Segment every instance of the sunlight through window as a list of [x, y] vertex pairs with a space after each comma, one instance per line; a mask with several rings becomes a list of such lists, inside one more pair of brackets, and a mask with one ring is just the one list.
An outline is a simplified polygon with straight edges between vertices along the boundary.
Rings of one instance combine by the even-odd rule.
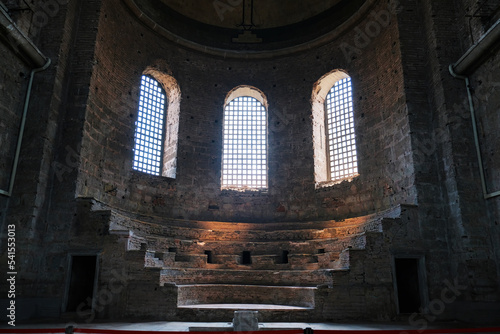
[[257, 99], [247, 96], [243, 96], [234, 99], [226, 106], [224, 116], [224, 133], [222, 167], [222, 188], [267, 188], [267, 113], [265, 107]]
[[153, 175], [160, 175], [161, 167], [163, 140], [163, 133], [165, 117], [164, 112], [165, 110], [166, 96], [162, 88], [157, 81], [150, 77], [143, 74], [141, 84], [138, 117], [135, 126], [135, 141], [134, 152], [133, 169]]
[[326, 99], [326, 105], [329, 155], [330, 179], [334, 181], [351, 178], [358, 175], [358, 169], [354, 127], [351, 79], [349, 77], [338, 81], [330, 90]]

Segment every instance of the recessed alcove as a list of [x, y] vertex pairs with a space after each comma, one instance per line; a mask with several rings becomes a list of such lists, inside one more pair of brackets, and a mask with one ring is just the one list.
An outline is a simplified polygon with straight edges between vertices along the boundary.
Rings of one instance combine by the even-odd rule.
[[212, 264], [214, 260], [213, 261], [213, 256], [212, 251], [207, 250], [203, 252], [207, 257], [207, 261], [206, 259], [207, 264]]
[[251, 252], [249, 251], [243, 251], [241, 257], [241, 264], [244, 265], [251, 265], [252, 263], [252, 259]]

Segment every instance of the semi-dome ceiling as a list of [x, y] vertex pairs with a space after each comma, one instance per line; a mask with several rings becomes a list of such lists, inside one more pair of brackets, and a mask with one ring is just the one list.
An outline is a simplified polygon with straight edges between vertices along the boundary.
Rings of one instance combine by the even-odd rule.
[[141, 20], [162, 35], [178, 43], [201, 51], [226, 56], [260, 57], [269, 55], [286, 54], [324, 43], [339, 35], [350, 23], [354, 22], [364, 15], [375, 0], [225, 0], [123, 0]]
[[165, 4], [172, 9], [181, 14], [192, 19], [203, 23], [221, 27], [233, 29], [238, 27], [242, 22], [244, 6], [249, 17], [252, 11], [253, 21], [256, 29], [265, 29], [285, 26], [303, 21], [315, 16], [329, 9], [338, 4], [342, 0], [253, 0], [253, 6], [251, 0], [223, 0], [219, 1], [207, 0], [160, 0]]

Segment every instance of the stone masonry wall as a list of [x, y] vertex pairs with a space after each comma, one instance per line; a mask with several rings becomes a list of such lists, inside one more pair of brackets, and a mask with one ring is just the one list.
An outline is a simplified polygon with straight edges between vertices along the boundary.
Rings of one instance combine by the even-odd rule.
[[[144, 267], [144, 256], [156, 257], [156, 249], [140, 249], [128, 252], [129, 232], [111, 230], [109, 208], [135, 216], [161, 220], [159, 225], [188, 220], [227, 222], [261, 223], [270, 228], [287, 221], [302, 224], [324, 220], [344, 221], [408, 203], [411, 213], [383, 223], [385, 230], [372, 235], [368, 251], [353, 250], [347, 254], [357, 261], [351, 272], [340, 273], [337, 278], [347, 289], [337, 290], [321, 285], [315, 297], [320, 302], [313, 319], [390, 319], [395, 313], [390, 261], [395, 254], [422, 257], [425, 261], [425, 288], [429, 300], [439, 299], [447, 279], [465, 287], [453, 305], [447, 305], [441, 319], [458, 319], [473, 309], [469, 319], [498, 309], [500, 277], [500, 197], [483, 199], [465, 85], [448, 73], [448, 65], [456, 61], [486, 30], [488, 23], [473, 21], [469, 28], [467, 16], [477, 2], [470, 0], [376, 1], [366, 14], [335, 39], [319, 47], [285, 56], [258, 59], [230, 56], [223, 58], [197, 52], [169, 41], [144, 26], [121, 0], [58, 1], [58, 7], [37, 7], [18, 22], [53, 63], [48, 70], [36, 76], [14, 195], [9, 199], [0, 196], [0, 219], [4, 237], [6, 224], [16, 224], [18, 231], [18, 302], [26, 307], [22, 316], [59, 316], [66, 297], [70, 255], [91, 253], [99, 256], [98, 293], [117, 291], [98, 317], [115, 318], [134, 315], [142, 319], [185, 319], [195, 312], [176, 310], [176, 288], [170, 284], [160, 285], [160, 269]], [[238, 85], [251, 85], [262, 91], [269, 102], [268, 133], [268, 192], [220, 191], [224, 99]], [[338, 68], [352, 77], [359, 176], [352, 181], [316, 189], [311, 99], [314, 84], [325, 74]], [[181, 89], [176, 178], [148, 175], [132, 170], [134, 127], [137, 114], [141, 74], [150, 67], [174, 77]], [[500, 191], [498, 140], [500, 95], [499, 50], [492, 50], [487, 59], [469, 74], [479, 130], [481, 150], [488, 191]], [[2, 71], [0, 75], [0, 186], [4, 189], [20, 114], [30, 69], [0, 43]], [[90, 208], [81, 198], [96, 199], [104, 208]], [[48, 19], [42, 26], [33, 19], [44, 12]], [[158, 309], [144, 308], [153, 295]], [[337, 297], [348, 307], [330, 302]], [[282, 243], [272, 254], [280, 254]], [[4, 292], [6, 284], [3, 279], [0, 288]], [[4, 247], [0, 259], [6, 260]], [[379, 308], [384, 315], [377, 318]]]
[[[409, 156], [405, 152], [409, 142], [398, 49], [397, 30], [393, 14], [369, 35], [352, 31], [334, 42], [316, 50], [278, 59], [251, 60], [215, 58], [178, 47], [143, 27], [121, 3], [109, 1], [102, 8], [93, 79], [91, 83], [77, 192], [78, 196], [93, 197], [110, 205], [127, 210], [179, 218], [261, 222], [277, 220], [301, 220], [353, 216], [387, 208], [399, 202], [411, 202], [415, 200]], [[354, 91], [355, 123], [358, 137], [359, 177], [355, 180], [315, 191], [310, 98], [314, 82], [333, 69], [343, 69], [352, 76]], [[220, 190], [223, 103], [226, 95], [232, 88], [243, 84], [255, 86], [264, 92], [269, 102], [269, 189], [267, 193], [255, 192], [240, 193]], [[140, 76], [147, 67], [157, 64], [177, 80], [181, 90], [177, 175], [175, 179], [149, 176], [131, 170], [134, 127], [137, 111]], [[377, 21], [370, 16], [358, 24], [359, 29], [369, 29]], [[388, 5], [382, 2], [371, 13], [388, 10]], [[346, 51], [339, 47], [340, 42], [350, 46]]]
[[[497, 49], [470, 77], [473, 93], [473, 98], [478, 128], [478, 133], [481, 155], [485, 177], [486, 190], [488, 194], [500, 191], [500, 157], [498, 151], [500, 143], [500, 135], [498, 131], [500, 120], [498, 111], [500, 107], [500, 71], [499, 65], [500, 53]], [[479, 249], [478, 253], [469, 255], [466, 263], [469, 264], [469, 274], [476, 283], [472, 298], [488, 302], [500, 299], [500, 279], [500, 196], [485, 199], [487, 216], [484, 220], [474, 219], [474, 224], [467, 235], [470, 242]]]
[[[402, 38], [408, 46], [404, 53], [405, 78], [413, 84], [407, 91], [408, 97], [418, 109], [410, 112], [410, 127], [412, 131], [413, 152], [415, 158], [416, 179], [419, 196], [419, 223], [423, 240], [434, 243], [431, 253], [426, 255], [430, 301], [438, 297], [443, 290], [443, 281], [454, 279], [467, 287], [467, 294], [460, 294], [459, 301], [446, 310], [465, 315], [466, 303], [472, 301], [498, 300], [498, 276], [495, 264], [498, 243], [487, 237], [495, 226], [491, 218], [492, 213], [482, 194], [467, 96], [463, 81], [452, 77], [448, 69], [449, 65], [459, 59], [469, 46], [468, 31], [461, 26], [465, 20], [463, 7], [455, 7], [452, 11], [454, 1], [429, 2], [406, 2], [406, 8], [421, 16], [425, 24], [412, 28], [412, 23], [406, 22], [402, 27]], [[443, 267], [440, 259], [447, 259], [448, 267]], [[421, 34], [417, 39], [408, 38], [413, 33]], [[429, 45], [426, 50], [417, 47], [423, 44]], [[429, 138], [429, 128], [433, 128], [433, 137]], [[497, 307], [491, 304], [485, 309]], [[418, 42], [419, 37], [426, 40]], [[493, 89], [489, 83], [488, 89]]]
[[23, 108], [23, 102], [27, 87], [30, 72], [25, 63], [14, 54], [3, 42], [0, 46], [0, 52], [4, 58], [5, 64], [4, 70], [0, 75], [0, 107], [2, 118], [0, 121], [0, 154], [2, 158], [0, 162], [0, 189], [4, 190], [8, 190], [9, 183], [18, 136]]
[[[67, 103], [68, 83], [73, 58], [74, 35], [77, 26], [79, 11], [82, 2], [74, 1], [66, 2], [61, 0], [48, 2], [32, 2], [18, 21], [22, 29], [44, 54], [51, 59], [51, 65], [46, 70], [35, 74], [18, 169], [13, 196], [6, 201], [8, 205], [3, 223], [4, 233], [8, 224], [14, 224], [16, 228], [16, 269], [19, 273], [16, 282], [16, 299], [18, 307], [18, 320], [30, 317], [53, 317], [59, 315], [64, 291], [60, 288], [64, 281], [68, 247], [66, 233], [74, 217], [75, 205], [71, 201], [74, 197], [73, 181], [68, 178], [71, 171], [75, 171], [74, 159], [69, 161], [72, 167], [68, 167], [68, 155], [64, 147], [74, 140], [78, 141], [81, 136], [67, 128], [75, 137], [61, 137], [65, 124], [64, 117], [75, 117]], [[2, 280], [1, 290], [6, 292], [4, 280]], [[7, 256], [6, 248], [2, 248], [2, 255]], [[2, 67], [8, 65], [2, 58]], [[39, 282], [34, 290], [33, 285], [35, 281]], [[7, 299], [1, 299], [2, 306]], [[66, 244], [61, 247], [61, 239]], [[17, 67], [12, 63], [12, 70]], [[15, 80], [10, 84], [15, 87]], [[24, 104], [19, 101], [19, 108]], [[64, 164], [56, 164], [60, 160]], [[59, 156], [61, 160], [53, 159]], [[73, 92], [71, 96], [78, 95]]]

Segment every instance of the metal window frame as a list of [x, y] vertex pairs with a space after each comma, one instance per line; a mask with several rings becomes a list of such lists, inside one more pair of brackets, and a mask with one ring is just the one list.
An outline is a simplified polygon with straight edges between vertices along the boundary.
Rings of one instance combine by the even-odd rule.
[[[334, 93], [332, 90], [340, 81], [344, 80], [349, 79], [350, 83], [350, 88], [351, 92], [350, 101], [347, 101], [347, 103], [353, 103], [352, 94], [352, 80], [350, 76], [337, 80], [334, 84], [329, 90], [325, 98], [324, 103], [325, 115], [324, 119], [325, 133], [325, 139], [326, 143], [325, 145], [327, 160], [327, 169], [328, 181], [339, 182], [351, 179], [359, 175], [359, 164], [357, 151], [357, 147], [354, 118], [354, 110], [352, 110], [352, 115], [348, 118], [350, 118], [349, 126], [353, 129], [352, 132], [355, 141], [353, 145], [354, 149], [347, 152], [354, 152], [354, 154], [356, 165], [354, 173], [344, 174], [337, 178], [333, 177], [332, 172], [332, 156], [330, 152], [333, 149], [330, 144], [330, 140], [332, 139], [332, 134], [329, 127], [328, 121], [332, 110], [328, 108], [328, 102], [330, 95]], [[337, 97], [334, 96], [330, 99], [334, 99]], [[347, 114], [345, 111], [343, 114]]]
[[[168, 98], [165, 90], [162, 84], [157, 79], [150, 75], [144, 74], [140, 76], [141, 78], [139, 101], [137, 109], [137, 115], [135, 123], [134, 134], [134, 142], [132, 168], [133, 170], [150, 175], [158, 176], [162, 176], [163, 168], [164, 156], [165, 144], [165, 140], [167, 133], [167, 128], [166, 124], [167, 122]], [[159, 157], [160, 163], [159, 169], [157, 174], [150, 171], [142, 169], [144, 168], [136, 169], [134, 166], [135, 163], [139, 161], [136, 160], [137, 154], [136, 156], [137, 143], [136, 143], [138, 131], [139, 123], [139, 118], [140, 108], [144, 106], [141, 103], [140, 99], [144, 91], [143, 78], [148, 78], [155, 81], [158, 85], [159, 90], [160, 90], [164, 97], [164, 101], [162, 115], [162, 120], [163, 122], [162, 127], [159, 132], [161, 134], [159, 151], [160, 151]], [[151, 112], [156, 112], [149, 109], [147, 109], [147, 113], [149, 116]], [[148, 136], [149, 139], [153, 137]], [[142, 150], [139, 151], [143, 152]]]
[[[267, 191], [269, 184], [268, 171], [269, 151], [268, 128], [268, 111], [265, 105], [255, 97], [247, 95], [241, 95], [235, 97], [224, 106], [222, 149], [221, 170], [221, 190], [244, 190]], [[227, 129], [226, 125], [228, 114], [228, 108], [231, 103], [240, 98], [245, 98], [250, 99], [252, 103], [257, 103], [257, 108], [261, 108], [264, 113], [264, 121], [257, 131], [263, 131], [264, 141], [264, 166], [262, 170], [264, 172], [263, 185], [249, 185], [245, 184], [241, 185], [229, 184], [225, 184], [226, 179], [224, 175], [227, 170], [225, 162], [227, 153], [225, 148], [226, 136], [231, 135], [225, 131], [236, 130], [234, 129]], [[243, 138], [239, 140], [252, 140], [247, 138]], [[237, 133], [232, 135], [246, 135]], [[251, 133], [248, 135], [256, 135], [255, 133]], [[246, 110], [247, 113], [252, 111], [250, 110]]]

